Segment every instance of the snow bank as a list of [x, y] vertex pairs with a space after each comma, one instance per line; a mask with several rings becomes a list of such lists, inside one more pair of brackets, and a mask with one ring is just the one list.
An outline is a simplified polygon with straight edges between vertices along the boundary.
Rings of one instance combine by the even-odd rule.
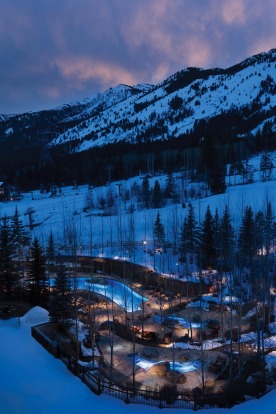
[[36, 306], [26, 313], [23, 317], [19, 318], [19, 321], [20, 325], [30, 325], [30, 326], [48, 322], [49, 320], [49, 316], [48, 311], [43, 308]]
[[273, 351], [271, 352], [265, 356], [266, 368], [269, 370], [271, 370], [273, 367], [275, 370], [276, 366], [276, 351]]

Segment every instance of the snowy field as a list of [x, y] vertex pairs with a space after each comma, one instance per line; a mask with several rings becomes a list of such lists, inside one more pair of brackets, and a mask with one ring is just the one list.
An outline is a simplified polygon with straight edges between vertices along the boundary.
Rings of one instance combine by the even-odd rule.
[[[73, 248], [77, 248], [77, 254], [109, 257], [127, 260], [154, 268], [164, 273], [180, 273], [184, 274], [186, 269], [179, 263], [177, 255], [173, 254], [172, 250], [168, 249], [167, 254], [154, 253], [153, 236], [154, 224], [158, 211], [165, 231], [166, 241], [173, 244], [178, 240], [180, 228], [187, 213], [187, 208], [182, 208], [181, 203], [173, 204], [169, 201], [164, 207], [157, 209], [144, 209], [134, 195], [127, 200], [123, 197], [126, 193], [131, 194], [132, 187], [135, 182], [141, 187], [143, 176], [117, 182], [113, 182], [108, 185], [101, 187], [90, 188], [86, 185], [75, 187], [62, 187], [54, 197], [36, 190], [24, 194], [21, 200], [6, 202], [0, 202], [0, 219], [6, 216], [11, 219], [17, 206], [20, 218], [28, 230], [30, 223], [30, 216], [33, 223], [32, 238], [37, 237], [42, 245], [47, 246], [51, 231], [60, 254], [67, 253], [72, 254]], [[226, 205], [229, 207], [234, 228], [238, 232], [241, 224], [244, 207], [251, 206], [255, 214], [259, 210], [265, 211], [267, 201], [271, 202], [274, 217], [275, 216], [276, 186], [276, 152], [271, 154], [274, 167], [269, 181], [262, 182], [259, 168], [261, 155], [255, 156], [248, 161], [252, 169], [253, 184], [242, 184], [242, 176], [227, 176], [226, 181], [228, 186], [225, 193], [207, 197], [205, 190], [201, 189], [202, 183], [185, 182], [185, 189], [187, 193], [185, 200], [186, 206], [190, 203], [193, 205], [197, 221], [201, 224], [209, 204], [213, 216], [217, 207], [220, 216]], [[150, 186], [152, 189], [157, 179], [164, 190], [167, 176], [162, 175], [149, 178]], [[114, 200], [111, 210], [99, 208], [99, 200], [106, 199], [112, 196]], [[174, 174], [179, 195], [181, 190], [179, 174]], [[194, 197], [190, 197], [193, 189]]]
[[[158, 408], [141, 405], [126, 405], [123, 401], [104, 395], [96, 396], [76, 377], [71, 373], [61, 361], [54, 358], [40, 345], [31, 337], [31, 325], [41, 323], [48, 320], [47, 312], [39, 308], [34, 308], [24, 317], [19, 319], [11, 319], [7, 321], [0, 320], [0, 333], [1, 341], [0, 364], [1, 385], [0, 390], [0, 414], [56, 414], [97, 413], [107, 414], [112, 411], [116, 414], [130, 414], [150, 412], [148, 413], [161, 412]], [[238, 414], [242, 413], [259, 414], [276, 414], [276, 389], [258, 400], [254, 400], [241, 404], [230, 409], [222, 409], [200, 410], [199, 413], [206, 414]], [[193, 412], [192, 410], [162, 409], [161, 413], [168, 414], [183, 412]]]

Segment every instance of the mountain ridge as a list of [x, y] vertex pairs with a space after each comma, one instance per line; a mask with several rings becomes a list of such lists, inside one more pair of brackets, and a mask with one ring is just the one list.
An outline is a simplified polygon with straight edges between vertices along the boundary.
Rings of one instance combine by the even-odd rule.
[[[23, 152], [30, 168], [38, 163], [39, 153], [47, 143], [47, 147], [54, 152], [57, 160], [61, 160], [65, 155], [83, 153], [108, 146], [123, 144], [134, 146], [147, 144], [159, 146], [163, 142], [176, 147], [175, 141], [182, 145], [199, 146], [208, 129], [222, 143], [245, 139], [249, 142], [253, 138], [258, 141], [258, 134], [265, 130], [267, 135], [276, 133], [276, 49], [272, 49], [268, 52], [263, 52], [225, 69], [216, 68], [210, 69], [194, 68], [190, 67], [177, 72], [156, 85], [140, 84], [132, 86], [121, 84], [83, 100], [72, 102], [53, 109], [16, 115], [0, 115], [0, 165], [6, 163], [6, 159]], [[30, 154], [26, 151], [27, 144]]]
[[[195, 120], [204, 119], [217, 115], [223, 111], [227, 111], [231, 105], [243, 106], [252, 102], [257, 95], [250, 87], [249, 77], [253, 77], [256, 82], [252, 87], [260, 92], [260, 85], [269, 75], [272, 79], [270, 87], [273, 93], [266, 92], [269, 97], [275, 94], [276, 82], [276, 69], [270, 66], [276, 59], [276, 49], [272, 49], [268, 52], [255, 55], [226, 69], [213, 68], [215, 69], [187, 68], [172, 75], [165, 80], [155, 85], [136, 85], [132, 86], [120, 84], [101, 93], [96, 94], [89, 98], [63, 105], [53, 109], [16, 115], [0, 115], [0, 123], [12, 124], [13, 120], [17, 122], [25, 118], [34, 119], [39, 114], [44, 114], [56, 113], [62, 120], [57, 122], [65, 125], [71, 123], [72, 127], [57, 129], [56, 136], [51, 139], [53, 145], [59, 145], [73, 140], [86, 141], [84, 146], [80, 141], [79, 151], [87, 149], [96, 145], [103, 145], [121, 140], [129, 140], [128, 135], [123, 129], [128, 129], [132, 136], [131, 142], [138, 142], [133, 137], [132, 125], [128, 128], [122, 126], [127, 120], [134, 123], [137, 117], [139, 123], [143, 117], [144, 125], [155, 124], [152, 113], [157, 112], [163, 119], [173, 111], [177, 112], [189, 120], [177, 122], [173, 121], [173, 125], [184, 132], [188, 130], [188, 125], [194, 125]], [[251, 97], [243, 102], [228, 86], [241, 89], [239, 93], [246, 93], [246, 88]], [[179, 94], [183, 101], [178, 107], [170, 108], [170, 100]], [[209, 107], [209, 112], [203, 107], [201, 115], [195, 106], [202, 105]], [[195, 113], [188, 116], [184, 113], [185, 109]], [[164, 110], [157, 107], [158, 102], [163, 104]], [[263, 109], [269, 109], [268, 105], [262, 104]], [[170, 133], [175, 129], [167, 125]], [[91, 140], [86, 137], [93, 132]], [[256, 79], [257, 76], [261, 78], [258, 83]], [[156, 134], [160, 140], [162, 134]], [[100, 138], [105, 132], [105, 139]], [[206, 96], [211, 93], [209, 100]], [[243, 78], [239, 80], [243, 71]], [[274, 99], [271, 106], [275, 106]], [[210, 110], [210, 106], [217, 107]], [[245, 82], [244, 88], [240, 85]], [[112, 132], [108, 131], [112, 126]], [[12, 128], [9, 124], [7, 129]], [[253, 67], [257, 73], [253, 72]], [[51, 125], [46, 125], [47, 129]]]
[[[168, 128], [163, 128], [157, 136], [151, 138], [161, 139], [165, 129], [165, 139], [169, 135], [179, 136], [180, 132], [184, 133], [193, 128], [196, 120], [205, 119], [219, 115], [222, 111], [226, 111], [231, 107], [243, 106], [252, 104], [259, 94], [266, 95], [267, 101], [262, 101], [262, 111], [272, 109], [269, 107], [275, 107], [276, 100], [273, 99], [272, 105], [268, 105], [275, 94], [275, 86], [276, 70], [270, 64], [276, 61], [276, 52], [274, 48], [270, 52], [257, 55], [229, 69], [214, 69], [206, 70], [195, 68], [188, 68], [171, 76], [171, 77], [143, 93], [137, 94], [122, 100], [106, 109], [104, 119], [98, 113], [96, 119], [90, 118], [89, 125], [75, 127], [54, 139], [53, 144], [61, 144], [67, 141], [80, 140], [78, 151], [82, 151], [92, 147], [122, 140], [133, 142], [137, 142], [137, 136], [133, 131], [137, 125], [132, 126], [136, 120], [143, 121], [144, 126], [156, 125], [154, 118], [155, 113], [161, 117]], [[183, 118], [179, 122], [172, 120], [173, 129], [165, 119], [175, 111]], [[182, 102], [178, 108], [172, 106], [171, 99], [180, 95]], [[122, 127], [123, 119], [133, 124], [129, 128]], [[267, 79], [271, 92], [262, 90]], [[93, 136], [87, 143], [87, 136], [93, 131]], [[196, 106], [204, 106], [200, 113]], [[158, 107], [158, 103], [162, 102], [163, 110]], [[239, 99], [238, 95], [243, 95], [244, 100]], [[208, 98], [210, 91], [214, 93]], [[111, 125], [114, 131], [109, 131]], [[244, 81], [245, 87], [240, 86]], [[174, 133], [176, 126], [178, 131]], [[238, 93], [233, 91], [239, 89]], [[248, 100], [244, 98], [248, 95]], [[124, 113], [120, 117], [120, 112]], [[183, 80], [183, 72], [185, 75]], [[104, 132], [104, 140], [102, 137]]]

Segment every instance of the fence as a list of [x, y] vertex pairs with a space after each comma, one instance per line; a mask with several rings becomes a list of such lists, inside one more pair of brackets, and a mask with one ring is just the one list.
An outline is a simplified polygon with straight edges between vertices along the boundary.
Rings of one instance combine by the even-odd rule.
[[253, 399], [254, 397], [248, 395], [244, 396], [241, 389], [218, 394], [184, 393], [180, 393], [172, 386], [166, 387], [158, 391], [147, 389], [139, 389], [132, 387], [127, 388], [117, 385], [103, 376], [102, 371], [89, 371], [77, 362], [74, 357], [65, 354], [61, 352], [60, 358], [66, 365], [69, 370], [77, 376], [97, 395], [107, 394], [120, 399], [126, 403], [143, 404], [160, 408], [168, 408], [191, 409], [195, 411], [203, 408], [208, 409], [220, 407], [230, 407], [242, 401]]
[[[257, 398], [246, 394], [241, 388], [237, 389], [230, 389], [226, 392], [218, 394], [202, 394], [200, 391], [192, 393], [183, 393], [177, 392], [176, 387], [171, 386], [165, 387], [161, 390], [139, 389], [132, 387], [122, 387], [107, 379], [106, 372], [102, 369], [92, 371], [81, 365], [74, 356], [67, 354], [55, 341], [51, 341], [40, 329], [47, 324], [42, 324], [32, 328], [32, 336], [46, 349], [57, 358], [61, 359], [70, 371], [84, 382], [96, 395], [107, 394], [125, 401], [125, 403], [142, 404], [164, 408], [170, 408], [191, 409], [195, 411], [204, 408], [230, 407], [238, 403], [248, 400]], [[261, 396], [257, 391], [257, 397]]]
[[160, 391], [156, 391], [130, 388], [118, 386], [102, 376], [101, 371], [89, 371], [77, 362], [75, 358], [63, 352], [60, 353], [60, 358], [71, 372], [79, 377], [96, 395], [107, 394], [125, 401], [125, 403], [143, 404], [163, 408], [173, 408], [197, 409], [200, 402], [194, 395], [180, 395], [172, 390], [171, 387], [166, 390]]

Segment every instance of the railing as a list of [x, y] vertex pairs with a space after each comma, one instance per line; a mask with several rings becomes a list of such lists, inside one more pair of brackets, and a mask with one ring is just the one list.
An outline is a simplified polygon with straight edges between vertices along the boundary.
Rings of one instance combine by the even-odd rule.
[[120, 399], [126, 403], [141, 404], [163, 408], [168, 408], [191, 409], [195, 411], [199, 409], [210, 409], [220, 407], [230, 407], [240, 402], [255, 398], [247, 395], [237, 399], [237, 394], [241, 397], [241, 389], [229, 392], [217, 394], [185, 393], [177, 392], [176, 388], [172, 386], [165, 387], [159, 391], [147, 389], [139, 389], [131, 387], [123, 387], [118, 385], [104, 377], [101, 371], [96, 371], [92, 372], [88, 371], [82, 366], [71, 356], [61, 353], [61, 358], [69, 370], [77, 376], [97, 395], [107, 394]]
[[[166, 390], [158, 391], [146, 390], [119, 386], [110, 381], [106, 378], [103, 377], [101, 371], [89, 371], [77, 362], [75, 358], [65, 353], [61, 352], [60, 354], [60, 358], [71, 372], [79, 377], [96, 395], [107, 394], [124, 401], [125, 403], [142, 404], [159, 407], [160, 408], [183, 408], [196, 410], [198, 407], [195, 396], [191, 394], [179, 394], [173, 391], [171, 387]], [[214, 406], [210, 404], [210, 408]]]

